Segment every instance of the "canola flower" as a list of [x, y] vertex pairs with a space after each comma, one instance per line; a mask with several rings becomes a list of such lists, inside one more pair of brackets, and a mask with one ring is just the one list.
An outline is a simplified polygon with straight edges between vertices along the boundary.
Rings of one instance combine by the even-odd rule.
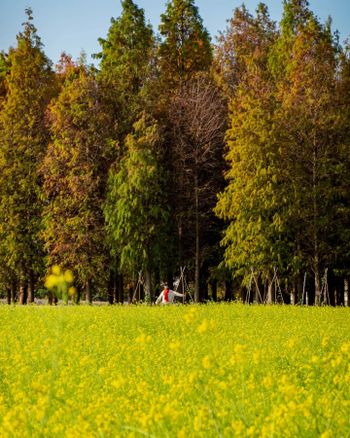
[[64, 307], [16, 307], [0, 306], [0, 328], [2, 335], [0, 350], [0, 437], [139, 437], [143, 436], [164, 437], [333, 437], [350, 435], [350, 340], [349, 325], [350, 309], [245, 306], [241, 305], [210, 305], [183, 307]]
[[51, 274], [48, 275], [45, 280], [45, 287], [53, 292], [66, 303], [68, 303], [68, 298], [70, 297], [74, 298], [76, 294], [76, 289], [74, 286], [70, 286], [74, 281], [74, 277], [72, 271], [70, 270], [61, 271], [60, 266], [54, 265], [51, 269]]

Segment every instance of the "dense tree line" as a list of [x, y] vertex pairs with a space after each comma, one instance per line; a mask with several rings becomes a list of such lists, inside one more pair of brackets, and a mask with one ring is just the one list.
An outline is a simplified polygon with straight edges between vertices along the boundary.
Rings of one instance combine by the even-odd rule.
[[184, 268], [196, 302], [218, 298], [218, 286], [224, 299], [259, 300], [272, 303], [277, 296], [287, 302], [347, 304], [347, 279], [350, 263], [350, 59], [348, 46], [340, 44], [337, 34], [332, 32], [331, 22], [321, 23], [311, 10], [306, 0], [285, 0], [282, 21], [278, 24], [270, 19], [267, 7], [261, 3], [253, 16], [244, 6], [235, 9], [226, 29], [212, 42], [193, 0], [170, 0], [161, 19], [158, 36], [146, 22], [144, 12], [131, 0], [122, 0], [121, 16], [112, 20], [106, 39], [100, 39], [101, 52], [94, 55], [99, 62], [98, 67], [87, 65], [83, 57], [76, 62], [64, 53], [55, 69], [46, 57], [29, 8], [23, 30], [18, 34], [16, 47], [0, 53], [0, 290], [6, 292], [8, 301], [31, 302], [53, 264], [73, 270], [77, 289], [90, 303], [94, 296], [104, 296], [111, 303], [132, 300], [137, 280], [142, 279], [141, 297], [151, 303], [164, 280], [172, 285]]

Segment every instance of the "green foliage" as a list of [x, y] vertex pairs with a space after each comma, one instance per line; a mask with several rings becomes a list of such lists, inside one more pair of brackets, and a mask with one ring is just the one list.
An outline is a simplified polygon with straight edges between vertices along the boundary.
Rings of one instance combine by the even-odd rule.
[[162, 77], [167, 87], [171, 88], [188, 79], [196, 72], [205, 71], [209, 69], [212, 61], [212, 52], [209, 35], [203, 24], [197, 8], [194, 4], [194, 0], [172, 0], [168, 2], [166, 12], [161, 15], [161, 22], [159, 27], [160, 33], [163, 38], [159, 47], [159, 64]]
[[4, 81], [7, 93], [3, 103], [0, 118], [0, 240], [0, 252], [2, 260], [9, 270], [20, 273], [22, 277], [26, 277], [30, 271], [38, 272], [42, 263], [42, 244], [38, 237], [42, 204], [40, 200], [41, 183], [38, 173], [38, 167], [44, 155], [49, 140], [49, 136], [45, 123], [45, 112], [49, 101], [55, 91], [54, 77], [51, 68], [51, 64], [41, 49], [40, 39], [32, 22], [31, 10], [27, 10], [28, 20], [24, 25], [24, 31], [17, 36], [17, 48], [11, 48], [6, 59], [6, 65], [7, 73]]
[[[222, 47], [233, 47], [240, 41], [231, 69], [237, 64], [242, 75], [231, 82], [232, 97], [230, 103], [231, 126], [227, 135], [229, 169], [227, 173], [228, 187], [220, 196], [216, 211], [219, 216], [229, 221], [223, 242], [226, 248], [225, 257], [226, 264], [238, 274], [245, 275], [252, 266], [269, 279], [272, 267], [276, 266], [291, 279], [299, 275], [302, 269], [308, 269], [315, 274], [316, 301], [320, 294], [320, 277], [325, 267], [342, 264], [334, 242], [344, 241], [348, 228], [346, 199], [343, 192], [349, 178], [344, 173], [343, 140], [344, 122], [337, 96], [338, 47], [328, 27], [320, 24], [309, 10], [307, 2], [287, 1], [285, 7], [280, 34], [271, 34], [272, 25], [266, 21], [267, 14], [264, 8], [264, 20], [257, 14], [256, 20], [243, 9], [235, 12], [235, 18], [231, 23], [232, 28], [225, 34], [229, 41], [221, 41]], [[227, 49], [220, 52], [222, 56], [231, 53]], [[222, 69], [225, 82], [227, 76], [226, 70]]]
[[100, 72], [98, 76], [105, 99], [110, 103], [111, 109], [118, 121], [118, 130], [121, 141], [129, 133], [143, 106], [143, 97], [146, 92], [146, 88], [152, 69], [151, 60], [153, 56], [155, 43], [151, 26], [145, 22], [144, 10], [135, 5], [132, 0], [123, 0], [121, 17], [111, 19], [111, 25], [106, 39], [98, 39], [102, 47], [102, 52], [95, 56], [100, 59]]
[[113, 152], [114, 145], [106, 141], [110, 121], [99, 99], [99, 91], [94, 77], [82, 66], [67, 65], [65, 72], [65, 78], [59, 97], [51, 103], [49, 110], [49, 118], [53, 141], [49, 145], [44, 162], [40, 169], [44, 182], [44, 192], [45, 206], [43, 214], [43, 226], [42, 235], [48, 255], [47, 265], [57, 264], [65, 268], [74, 268], [79, 282], [84, 285], [88, 280], [103, 281], [106, 252], [102, 208], [105, 192], [107, 165]]
[[[284, 170], [285, 183], [290, 189], [290, 229], [293, 229], [293, 239], [298, 245], [305, 264], [312, 268], [317, 283], [317, 278], [326, 266], [335, 266], [334, 253], [332, 249], [344, 217], [339, 210], [342, 203], [339, 193], [343, 184], [341, 175], [342, 159], [340, 152], [340, 111], [335, 98], [336, 92], [336, 50], [327, 30], [312, 17], [298, 30], [290, 46], [290, 58], [285, 65], [285, 76], [278, 81], [278, 93], [282, 103], [280, 111], [275, 115], [279, 131], [279, 142], [281, 146], [281, 164]], [[316, 290], [320, 286], [316, 284]]]
[[6, 87], [5, 85], [6, 81], [6, 76], [9, 70], [9, 68], [7, 60], [7, 56], [4, 52], [0, 52], [0, 110], [3, 101], [6, 95]]
[[[253, 265], [266, 278], [270, 278], [272, 266], [280, 266], [283, 249], [283, 223], [281, 216], [284, 207], [276, 189], [279, 185], [278, 147], [273, 119], [276, 103], [274, 84], [269, 82], [268, 65], [268, 56], [275, 38], [270, 34], [274, 24], [267, 21], [267, 11], [261, 7], [262, 12], [258, 10], [257, 18], [253, 18], [244, 8], [236, 9], [230, 28], [226, 33], [227, 41], [221, 40], [222, 47], [228, 47], [221, 53], [224, 57], [228, 56], [240, 40], [239, 48], [235, 53], [236, 57], [233, 66], [238, 65], [242, 76], [230, 79], [225, 72], [224, 80], [234, 93], [230, 103], [230, 115], [231, 125], [226, 137], [228, 149], [226, 159], [230, 165], [226, 175], [228, 186], [220, 196], [216, 211], [219, 217], [229, 221], [223, 242], [226, 248], [225, 255], [225, 263], [238, 275], [247, 275]], [[265, 20], [260, 19], [263, 11]]]
[[167, 218], [168, 210], [162, 203], [163, 196], [162, 192], [163, 174], [157, 155], [157, 147], [159, 143], [159, 133], [157, 123], [153, 120], [147, 118], [145, 113], [140, 120], [134, 124], [134, 133], [128, 136], [125, 143], [126, 151], [118, 169], [112, 168], [109, 177], [109, 189], [105, 212], [106, 220], [109, 232], [113, 239], [115, 251], [120, 256], [122, 269], [130, 273], [143, 269], [148, 269], [159, 260], [160, 241], [162, 234], [162, 227]]

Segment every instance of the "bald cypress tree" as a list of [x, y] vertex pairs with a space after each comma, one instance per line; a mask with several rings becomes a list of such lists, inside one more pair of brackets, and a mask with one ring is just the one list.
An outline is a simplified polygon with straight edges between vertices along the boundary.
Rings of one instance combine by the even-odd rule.
[[339, 214], [340, 200], [338, 193], [341, 169], [339, 118], [339, 107], [336, 102], [337, 62], [336, 47], [328, 25], [322, 25], [310, 12], [291, 1], [286, 4], [285, 16], [282, 25], [281, 43], [289, 46], [289, 56], [286, 60], [284, 55], [280, 58], [281, 72], [278, 76], [278, 94], [281, 104], [280, 110], [276, 115], [276, 123], [281, 151], [281, 160], [283, 164], [285, 183], [289, 188], [290, 216], [290, 228], [294, 232], [293, 240], [298, 244], [294, 249], [296, 257], [300, 258], [303, 268], [307, 267], [314, 278], [315, 302], [321, 304], [321, 278], [326, 268], [334, 265], [334, 244], [339, 239], [336, 235], [340, 218]]
[[42, 45], [33, 22], [32, 11], [27, 9], [27, 20], [24, 24], [24, 29], [17, 37], [17, 46], [10, 49], [7, 59], [9, 70], [5, 78], [6, 96], [3, 102], [0, 118], [0, 242], [4, 262], [9, 270], [15, 274], [20, 283], [19, 302], [26, 303], [25, 290], [28, 290], [29, 300], [33, 301], [33, 283], [41, 268], [43, 251], [42, 242], [38, 237], [42, 207], [41, 194], [41, 182], [38, 172], [38, 168], [44, 156], [49, 139], [49, 134], [45, 124], [45, 113], [48, 103], [54, 92], [54, 77], [50, 62], [43, 52]]
[[209, 34], [203, 25], [203, 21], [193, 0], [172, 0], [168, 2], [166, 11], [161, 16], [161, 22], [159, 26], [160, 33], [163, 38], [159, 48], [159, 62], [161, 71], [165, 81], [170, 86], [189, 79], [195, 72], [208, 70], [211, 64], [212, 58], [212, 54]]
[[181, 82], [187, 80], [197, 72], [209, 70], [212, 59], [212, 52], [209, 34], [203, 25], [198, 9], [195, 5], [194, 0], [172, 0], [168, 2], [166, 10], [161, 16], [161, 22], [159, 27], [160, 33], [163, 39], [160, 44], [159, 49], [159, 64], [163, 80], [168, 88], [172, 88]]
[[[328, 24], [322, 25], [308, 8], [308, 2], [289, 0], [284, 3], [284, 13], [281, 24], [281, 32], [270, 38], [268, 30], [271, 26], [260, 26], [261, 20], [245, 13], [246, 25], [239, 28], [246, 29], [248, 40], [246, 47], [251, 49], [235, 52], [235, 65], [241, 65], [242, 78], [234, 77], [230, 105], [231, 127], [227, 133], [228, 152], [226, 158], [230, 167], [227, 173], [228, 186], [220, 198], [216, 209], [217, 215], [229, 221], [223, 242], [226, 247], [225, 262], [235, 273], [244, 275], [253, 267], [262, 274], [261, 278], [271, 285], [272, 269], [275, 265], [287, 277], [295, 295], [301, 275], [307, 270], [314, 278], [315, 303], [320, 304], [323, 298], [321, 278], [327, 267], [336, 268], [339, 255], [338, 248], [347, 233], [345, 184], [348, 180], [344, 172], [344, 122], [344, 101], [340, 104], [338, 94], [339, 68], [337, 64], [337, 47]], [[244, 33], [236, 32], [230, 33], [244, 41]], [[268, 287], [267, 301], [271, 301], [271, 291]], [[224, 80], [229, 77], [224, 69]]]
[[9, 68], [7, 60], [7, 56], [4, 52], [0, 52], [0, 109], [6, 95], [6, 76], [8, 72]]
[[69, 62], [64, 72], [64, 81], [58, 98], [53, 101], [49, 109], [49, 119], [52, 138], [40, 170], [43, 178], [45, 206], [43, 213], [43, 226], [42, 235], [48, 255], [47, 262], [48, 266], [58, 263], [64, 268], [73, 269], [79, 285], [85, 289], [87, 302], [92, 300], [92, 285], [104, 286], [106, 281], [104, 269], [106, 261], [106, 251], [104, 225], [102, 209], [105, 193], [107, 171], [114, 144], [107, 141], [110, 120], [100, 100], [99, 90], [94, 77], [85, 66], [77, 66]]
[[[148, 84], [154, 68], [155, 40], [153, 34], [152, 27], [146, 22], [144, 10], [136, 5], [133, 0], [123, 0], [121, 4], [122, 10], [119, 17], [111, 19], [111, 24], [106, 39], [99, 39], [102, 51], [95, 57], [100, 59], [100, 68], [97, 77], [101, 95], [108, 112], [111, 116], [109, 130], [109, 139], [118, 141], [119, 147], [115, 149], [111, 162], [115, 171], [119, 168], [119, 164], [126, 152], [125, 139], [133, 131], [133, 125], [138, 119], [141, 112], [146, 107], [146, 97], [148, 93]], [[122, 296], [123, 282], [120, 267], [119, 245], [109, 233], [108, 235], [111, 255], [109, 263], [110, 277], [109, 298], [112, 303], [114, 294], [117, 301], [123, 301]]]
[[[237, 277], [247, 277], [252, 267], [261, 273], [263, 281], [271, 284], [274, 266], [280, 267], [280, 255], [284, 247], [282, 235], [283, 225], [281, 218], [283, 207], [277, 189], [278, 185], [279, 165], [278, 146], [273, 122], [273, 118], [277, 105], [274, 86], [269, 69], [269, 57], [276, 35], [273, 24], [268, 18], [267, 10], [260, 6], [255, 17], [248, 13], [244, 7], [235, 10], [228, 30], [221, 40], [220, 60], [222, 79], [231, 95], [230, 104], [230, 126], [226, 134], [227, 146], [226, 158], [228, 165], [226, 176], [228, 183], [226, 190], [220, 195], [216, 210], [218, 216], [229, 222], [224, 234], [225, 262]], [[236, 73], [236, 66], [241, 75]]]
[[131, 276], [139, 271], [143, 271], [145, 275], [145, 292], [147, 301], [152, 301], [151, 274], [159, 263], [161, 247], [164, 236], [162, 232], [167, 219], [168, 209], [163, 203], [164, 173], [160, 164], [158, 147], [159, 143], [159, 131], [157, 123], [144, 114], [134, 125], [134, 132], [127, 137], [125, 142], [126, 150], [119, 166], [111, 169], [109, 180], [109, 190], [105, 210], [105, 214], [108, 230], [114, 244], [118, 249], [122, 271]]
[[102, 50], [96, 57], [100, 59], [100, 69], [98, 78], [104, 98], [109, 104], [118, 127], [118, 138], [121, 144], [125, 137], [132, 131], [132, 127], [144, 105], [143, 99], [152, 68], [152, 58], [154, 54], [155, 42], [152, 29], [145, 19], [144, 10], [140, 8], [131, 0], [121, 0], [122, 10], [120, 17], [111, 19], [111, 24], [106, 39], [99, 38]]

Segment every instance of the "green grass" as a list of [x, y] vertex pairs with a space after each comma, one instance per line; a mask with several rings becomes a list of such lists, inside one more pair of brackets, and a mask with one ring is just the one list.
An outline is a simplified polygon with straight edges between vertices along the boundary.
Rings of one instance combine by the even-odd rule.
[[185, 437], [254, 436], [279, 437], [350, 436], [350, 308], [306, 308], [283, 306], [208, 305], [181, 307], [86, 307], [22, 307], [0, 306], [0, 436], [31, 437], [103, 437], [126, 436]]

